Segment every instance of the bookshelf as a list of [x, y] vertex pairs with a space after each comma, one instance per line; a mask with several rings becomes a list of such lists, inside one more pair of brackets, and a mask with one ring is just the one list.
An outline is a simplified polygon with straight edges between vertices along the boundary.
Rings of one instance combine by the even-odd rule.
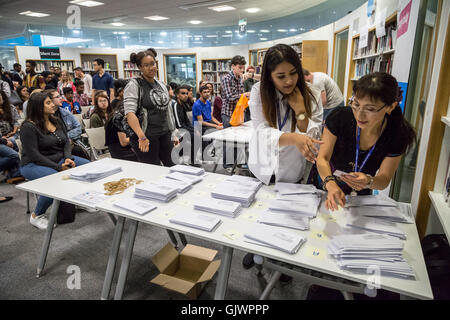
[[74, 60], [32, 60], [36, 62], [36, 70], [35, 68], [36, 73], [41, 73], [44, 71], [49, 71], [50, 66], [51, 67], [58, 67], [63, 71], [67, 71], [71, 74], [73, 74], [74, 64]]
[[397, 24], [397, 14], [395, 13], [388, 18], [385, 23], [386, 35], [377, 39], [375, 28], [370, 28], [368, 36], [368, 43], [366, 47], [359, 49], [360, 34], [356, 35], [352, 38], [352, 44], [351, 51], [352, 57], [350, 63], [350, 73], [348, 86], [347, 101], [351, 98], [353, 83], [363, 76], [373, 72], [386, 72], [391, 74], [393, 66], [396, 42]]
[[231, 59], [227, 58], [223, 59], [204, 59], [201, 61], [202, 69], [201, 73], [202, 77], [202, 80], [212, 83], [214, 88], [214, 94], [218, 94], [220, 89], [221, 81], [222, 77], [231, 71]]
[[[139, 68], [129, 60], [123, 60], [123, 69], [124, 79], [130, 79], [139, 76], [140, 74]], [[159, 66], [158, 61], [156, 61], [157, 71], [157, 73], [156, 78], [159, 79]]]
[[[249, 53], [249, 65], [251, 65], [255, 66], [256, 70], [255, 69], [255, 74], [260, 75], [262, 71], [262, 67], [265, 56], [268, 50], [268, 48], [263, 49], [250, 50]], [[295, 43], [297, 44], [292, 44], [290, 45], [297, 53], [300, 59], [302, 59], [303, 49], [302, 43]], [[255, 61], [255, 57], [256, 55], [256, 59]]]
[[88, 72], [92, 75], [96, 74], [95, 73], [93, 63], [95, 59], [100, 58], [105, 61], [104, 71], [109, 72], [114, 79], [118, 79], [118, 71], [117, 54], [86, 54], [80, 53], [81, 65], [84, 72]]

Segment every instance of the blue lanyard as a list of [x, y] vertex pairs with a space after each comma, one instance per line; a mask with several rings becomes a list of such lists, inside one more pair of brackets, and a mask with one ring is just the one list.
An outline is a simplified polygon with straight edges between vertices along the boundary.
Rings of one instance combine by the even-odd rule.
[[285, 116], [283, 122], [281, 122], [281, 113], [280, 109], [279, 102], [277, 102], [277, 108], [278, 118], [277, 116], [278, 123], [278, 127], [280, 131], [282, 130], [286, 123], [291, 110], [289, 107], [285, 114]]
[[377, 139], [377, 141], [372, 147], [369, 151], [360, 167], [358, 169], [358, 164], [360, 145], [360, 134], [361, 130], [358, 126], [357, 137], [355, 163], [355, 172], [361, 172], [366, 163], [368, 159], [369, 159], [373, 152], [377, 142], [379, 141]]

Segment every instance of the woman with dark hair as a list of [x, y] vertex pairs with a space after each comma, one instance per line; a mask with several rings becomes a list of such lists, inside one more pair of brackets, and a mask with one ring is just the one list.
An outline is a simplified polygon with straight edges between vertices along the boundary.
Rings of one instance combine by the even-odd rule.
[[20, 118], [19, 114], [16, 108], [9, 103], [9, 99], [4, 91], [0, 91], [0, 137], [8, 139], [14, 144], [14, 148], [17, 148], [15, 141], [16, 135], [18, 131], [19, 127], [19, 123], [18, 121]]
[[322, 143], [316, 139], [320, 137], [323, 110], [320, 100], [320, 93], [304, 81], [301, 62], [296, 53], [289, 45], [279, 44], [270, 48], [267, 52], [263, 63], [261, 81], [255, 84], [252, 89], [249, 103], [255, 132], [250, 142], [249, 149], [249, 168], [254, 175], [267, 185], [275, 174], [275, 181], [296, 183], [300, 181], [304, 174], [306, 161], [314, 162], [318, 151], [315, 145]]
[[103, 127], [108, 119], [108, 117], [112, 111], [111, 104], [110, 106], [109, 98], [106, 92], [102, 90], [100, 91], [96, 91], [94, 98], [94, 110], [90, 118], [90, 122], [91, 128]]
[[23, 104], [26, 101], [30, 98], [30, 94], [29, 89], [25, 86], [21, 86], [17, 87], [16, 91], [19, 97], [22, 101]]
[[[64, 126], [60, 120], [54, 116], [55, 107], [49, 95], [45, 93], [37, 93], [32, 95], [29, 101], [27, 109], [27, 116], [21, 127], [20, 134], [22, 145], [21, 172], [24, 177], [29, 180], [33, 180], [75, 167], [89, 162], [88, 160], [71, 155], [71, 145]], [[43, 216], [52, 203], [53, 199], [44, 196], [40, 196], [34, 211], [30, 217], [30, 223], [34, 226], [40, 229], [47, 229], [48, 220]]]
[[[414, 130], [404, 118], [399, 103], [400, 99], [398, 83], [394, 77], [386, 73], [376, 72], [363, 77], [354, 83], [350, 108], [344, 107], [338, 107], [330, 113], [326, 120], [322, 138], [323, 142], [317, 159], [317, 168], [323, 183], [316, 181], [317, 186], [322, 186], [328, 193], [326, 203], [326, 207], [331, 210], [338, 210], [338, 205], [345, 207], [345, 195], [365, 195], [372, 194], [372, 189], [382, 190], [388, 186], [398, 166], [403, 155], [414, 142], [416, 138]], [[333, 174], [336, 169], [346, 173], [338, 179]]]
[[111, 103], [111, 107], [114, 112], [119, 106], [122, 102], [122, 109], [123, 107], [123, 100], [124, 90], [128, 82], [127, 80], [122, 79], [118, 79], [114, 81], [114, 94], [115, 98]]
[[141, 76], [131, 79], [125, 88], [124, 95], [124, 110], [128, 124], [131, 130], [127, 130], [127, 134], [130, 136], [131, 144], [140, 162], [158, 165], [162, 162], [164, 166], [172, 166], [171, 152], [173, 147], [171, 140], [171, 133], [169, 129], [167, 112], [170, 101], [169, 94], [165, 84], [155, 78], [157, 73], [156, 58], [156, 51], [153, 49], [149, 49], [138, 53], [132, 53], [130, 57], [131, 62], [136, 64], [141, 73]]

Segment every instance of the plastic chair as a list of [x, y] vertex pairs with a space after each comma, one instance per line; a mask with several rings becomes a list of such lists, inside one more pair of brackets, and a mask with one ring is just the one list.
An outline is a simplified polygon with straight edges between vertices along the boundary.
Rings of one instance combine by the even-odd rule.
[[98, 151], [103, 151], [107, 149], [107, 146], [105, 146], [105, 131], [104, 127], [101, 127], [97, 128], [86, 128], [85, 130], [88, 137], [89, 144], [91, 148], [91, 151], [93, 160], [96, 160], [107, 157], [111, 157], [110, 156], [109, 152], [105, 154], [99, 155]]
[[82, 106], [81, 108], [82, 112], [81, 113], [82, 115], [86, 114], [91, 107], [92, 106]]
[[84, 129], [88, 129], [91, 128], [90, 121], [90, 119], [82, 119]]
[[84, 118], [83, 120], [82, 115], [83, 114], [74, 114], [75, 118], [77, 119], [80, 124], [83, 130], [85, 127]]

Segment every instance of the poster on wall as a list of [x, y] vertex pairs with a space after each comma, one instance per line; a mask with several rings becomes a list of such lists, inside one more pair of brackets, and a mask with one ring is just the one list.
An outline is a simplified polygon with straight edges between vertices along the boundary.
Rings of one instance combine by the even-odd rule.
[[377, 16], [376, 21], [376, 34], [377, 38], [381, 38], [381, 37], [385, 36], [386, 32], [385, 28], [385, 24], [387, 13], [387, 8], [382, 9]]
[[368, 25], [364, 25], [366, 26], [362, 27], [360, 32], [359, 49], [361, 49], [367, 47], [368, 43]]
[[409, 21], [412, 3], [412, 0], [410, 0], [400, 13], [398, 19], [399, 23], [398, 24], [397, 39], [401, 37], [402, 35], [408, 31]]
[[39, 47], [40, 57], [43, 60], [59, 60], [61, 59], [60, 54], [60, 49], [57, 47]]

